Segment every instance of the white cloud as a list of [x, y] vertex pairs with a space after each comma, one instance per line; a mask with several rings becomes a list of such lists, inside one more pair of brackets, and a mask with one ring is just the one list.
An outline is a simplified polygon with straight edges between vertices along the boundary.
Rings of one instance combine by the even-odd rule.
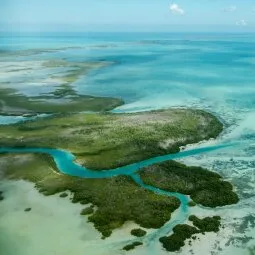
[[171, 12], [175, 14], [184, 15], [185, 11], [176, 4], [174, 3], [169, 5], [171, 6], [169, 7]]
[[247, 22], [246, 21], [242, 19], [242, 20], [236, 22], [236, 25], [241, 26], [247, 26]]
[[223, 11], [228, 12], [234, 12], [238, 9], [237, 8], [236, 6], [231, 6], [224, 8]]

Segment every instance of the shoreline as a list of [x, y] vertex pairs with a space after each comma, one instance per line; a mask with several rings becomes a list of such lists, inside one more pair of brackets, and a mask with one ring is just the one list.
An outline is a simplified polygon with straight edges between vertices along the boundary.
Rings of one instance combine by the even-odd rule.
[[[218, 125], [217, 121], [218, 121], [216, 117], [211, 114], [209, 114], [204, 111], [199, 110], [195, 110], [196, 114], [201, 114], [201, 116], [207, 115], [215, 121], [216, 121], [217, 125]], [[104, 237], [105, 237], [109, 236], [111, 232], [103, 232], [106, 230], [99, 229], [100, 225], [99, 226], [95, 225], [96, 228], [102, 232]], [[160, 110], [158, 111], [153, 111], [145, 114], [157, 114], [158, 114], [166, 112], [166, 110]], [[20, 152], [25, 151], [32, 153], [33, 153], [33, 149], [29, 150], [28, 148], [23, 148], [25, 149], [20, 148]], [[136, 116], [140, 117], [140, 115], [138, 114], [122, 114], [122, 116]], [[180, 194], [176, 196], [175, 195], [174, 193], [169, 193], [168, 196], [171, 197], [178, 197], [179, 195], [184, 197], [184, 196]], [[74, 160], [74, 156], [71, 154], [67, 156], [64, 156], [64, 158], [68, 158]], [[148, 166], [151, 164], [159, 163], [156, 160], [155, 163], [152, 159], [152, 162], [148, 165], [144, 164], [146, 165], [144, 166]], [[124, 170], [125, 168], [127, 169], [131, 167], [129, 165], [125, 165], [127, 166], [124, 166]], [[133, 164], [135, 165], [139, 164], [139, 168], [141, 168], [140, 162], [136, 163]], [[56, 160], [54, 157], [55, 162], [59, 164], [60, 160]], [[182, 207], [188, 206], [183, 204], [184, 203], [182, 200]], [[54, 153], [60, 153], [60, 151], [54, 150], [55, 152]], [[164, 225], [159, 228], [164, 227], [164, 226], [168, 221], [165, 221]], [[176, 154], [181, 154], [180, 149], [177, 150], [180, 151]], [[60, 169], [59, 165], [57, 164], [58, 171]], [[74, 168], [67, 164], [68, 165], [70, 169], [72, 169]], [[97, 173], [101, 174], [104, 172], [100, 171]], [[140, 185], [142, 186], [146, 189], [146, 185]], [[165, 157], [165, 155], [163, 156], [159, 156], [159, 158], [164, 157]], [[54, 120], [55, 117], [56, 116], [52, 116]], [[98, 224], [99, 223], [94, 222], [94, 224]], [[193, 110], [187, 110], [188, 112]], [[92, 205], [96, 205], [97, 207], [97, 203]], [[37, 184], [39, 183], [35, 182], [37, 186]], [[64, 189], [61, 191], [65, 191], [65, 189]], [[125, 171], [122, 173], [125, 174]], [[139, 184], [139, 181], [136, 183]], [[186, 111], [184, 110], [182, 109], [182, 111]], [[36, 121], [33, 123], [37, 123]], [[169, 154], [169, 156], [171, 155], [173, 154]], [[162, 190], [162, 192], [166, 192]], [[150, 161], [151, 159], [147, 160]], [[109, 169], [108, 171], [105, 172], [109, 172]], [[51, 193], [54, 194], [55, 192]], [[145, 227], [146, 225], [142, 226]], [[16, 125], [19, 126], [19, 124]], [[219, 135], [217, 134], [216, 134], [214, 135]], [[53, 156], [55, 154], [51, 155]], [[65, 174], [67, 173], [65, 172], [64, 172]], [[42, 187], [43, 189], [45, 188], [43, 187]], [[55, 193], [60, 193], [58, 192], [57, 192]], [[160, 194], [158, 195], [163, 195], [161, 194]], [[79, 201], [80, 200], [76, 201], [79, 202]], [[186, 210], [185, 208], [184, 212]], [[174, 210], [172, 211], [177, 211], [175, 210]], [[15, 148], [14, 151], [15, 153]], [[75, 197], [75, 192], [74, 195]], [[141, 226], [141, 221], [140, 224]], [[111, 113], [110, 115], [112, 115]], [[113, 115], [115, 115], [114, 113]], [[149, 116], [151, 115], [147, 115]], [[177, 192], [176, 194], [178, 194]], [[50, 193], [49, 195], [51, 195]], [[175, 110], [176, 112], [176, 109]], [[178, 110], [177, 111], [178, 113]], [[165, 159], [164, 160], [165, 162]], [[146, 163], [146, 160], [145, 161]], [[68, 190], [68, 187], [67, 188]], [[40, 189], [39, 190], [40, 192]]]
[[[52, 115], [46, 118], [30, 120], [13, 125], [9, 125], [10, 129], [7, 131], [8, 125], [4, 128], [0, 126], [1, 132], [10, 138], [0, 137], [2, 146], [11, 147], [40, 147], [66, 149], [70, 151], [77, 157], [77, 161], [91, 169], [101, 170], [115, 168], [138, 162], [152, 157], [165, 155], [171, 153], [176, 153], [180, 151], [180, 147], [203, 140], [216, 137], [223, 131], [223, 126], [215, 116], [204, 111], [188, 109], [169, 109], [165, 110], [151, 111], [136, 114], [94, 113], [85, 114], [81, 113], [58, 115]], [[59, 134], [63, 133], [63, 141], [56, 139], [55, 131]], [[81, 139], [92, 143], [93, 147], [81, 143]], [[45, 136], [45, 139], [37, 141], [35, 134], [39, 136]], [[30, 139], [30, 134], [26, 131], [33, 131], [33, 139]], [[102, 164], [98, 163], [103, 159], [106, 163]], [[66, 144], [65, 140], [70, 140], [69, 144]], [[18, 136], [22, 137], [22, 140], [16, 138]], [[192, 126], [189, 126], [191, 121]], [[101, 133], [99, 137], [99, 130]]]
[[[0, 213], [0, 225], [3, 230], [11, 229], [8, 232], [9, 241], [1, 239], [0, 242], [6, 245], [10, 242], [9, 250], [5, 250], [6, 246], [1, 246], [6, 255], [16, 255], [16, 250], [19, 246], [20, 254], [32, 255], [36, 254], [41, 255], [54, 253], [67, 255], [71, 252], [81, 254], [86, 250], [90, 255], [123, 255], [122, 247], [128, 242], [130, 230], [137, 226], [132, 223], [127, 223], [122, 228], [115, 230], [110, 238], [101, 241], [100, 235], [94, 228], [92, 224], [87, 223], [85, 219], [79, 220], [79, 213], [83, 205], [77, 204], [71, 204], [67, 198], [60, 198], [58, 194], [48, 197], [41, 194], [35, 189], [33, 184], [22, 180], [18, 181], [13, 180], [7, 181], [2, 180], [0, 183], [1, 190], [3, 182], [5, 185], [4, 193], [8, 196], [4, 202], [9, 204], [1, 204], [2, 209]], [[227, 238], [231, 234], [233, 230], [227, 226], [227, 221], [231, 221], [231, 209], [224, 208], [223, 211], [217, 213], [223, 216], [223, 223], [226, 227], [218, 233], [208, 233], [205, 235], [199, 234], [196, 240], [192, 242], [190, 247], [187, 240], [186, 244], [178, 254], [191, 254], [190, 251], [197, 255], [205, 255], [208, 250], [208, 245], [213, 248], [223, 237]], [[168, 255], [170, 252], [163, 250], [159, 242], [147, 243], [145, 242], [143, 246], [137, 248], [127, 254], [140, 255], [146, 255], [153, 251], [160, 255]], [[237, 248], [232, 245], [226, 247], [223, 239], [217, 246], [219, 249], [225, 246], [223, 255], [249, 255], [248, 249], [243, 248]], [[199, 207], [190, 208], [192, 214], [196, 214], [200, 217], [212, 216], [215, 214], [214, 209], [206, 210]], [[27, 225], [28, 231], [23, 231], [19, 218], [23, 218], [23, 225]], [[2, 216], [8, 206], [8, 219]], [[24, 210], [28, 205], [33, 209], [25, 214]], [[35, 227], [31, 227], [31, 220], [36, 219]], [[38, 248], [38, 243], [47, 243], [47, 245], [43, 245]], [[24, 246], [24, 240], [29, 240], [29, 243], [26, 242], [27, 247]], [[47, 209], [40, 209], [42, 203]], [[23, 202], [26, 196], [29, 202]], [[58, 210], [51, 210], [57, 205]], [[47, 231], [52, 228], [50, 236]], [[236, 218], [239, 213], [236, 209]], [[65, 231], [63, 225], [67, 225]], [[154, 233], [147, 231], [149, 235]], [[229, 211], [226, 216], [225, 210]], [[51, 240], [58, 240], [57, 243]], [[248, 207], [245, 211], [249, 212]], [[0, 232], [7, 234], [6, 232]]]
[[[0, 240], [1, 246], [6, 255], [16, 255], [18, 246], [20, 254], [32, 255], [35, 254], [41, 255], [46, 254], [68, 254], [72, 253], [79, 254], [83, 254], [84, 250], [94, 255], [111, 254], [104, 250], [109, 245], [116, 243], [120, 243], [127, 240], [129, 235], [129, 231], [136, 225], [127, 223], [122, 229], [117, 231], [107, 240], [101, 240], [100, 233], [95, 229], [91, 223], [87, 223], [86, 217], [80, 215], [80, 210], [85, 206], [78, 204], [70, 204], [69, 199], [70, 194], [67, 198], [60, 198], [58, 194], [48, 197], [40, 193], [35, 189], [33, 184], [25, 181], [20, 180], [18, 181], [0, 181], [0, 187], [4, 189], [6, 198], [1, 204], [0, 221], [1, 236]], [[30, 213], [23, 210], [28, 207], [32, 207]], [[95, 246], [101, 251], [95, 250]], [[120, 250], [119, 254], [123, 253]]]

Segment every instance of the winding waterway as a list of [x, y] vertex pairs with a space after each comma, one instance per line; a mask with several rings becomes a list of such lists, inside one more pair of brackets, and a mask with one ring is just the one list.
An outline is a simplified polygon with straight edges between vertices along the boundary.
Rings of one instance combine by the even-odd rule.
[[[175, 197], [180, 200], [181, 204], [175, 214], [175, 217], [169, 221], [162, 227], [143, 238], [143, 241], [149, 246], [153, 245], [152, 241], [157, 239], [162, 236], [169, 234], [173, 227], [186, 221], [189, 212], [188, 197], [180, 193], [174, 192], [169, 192], [143, 183], [140, 177], [136, 172], [140, 169], [158, 163], [164, 162], [170, 160], [196, 155], [225, 148], [234, 145], [232, 143], [219, 144], [221, 145], [210, 146], [181, 151], [180, 153], [171, 154], [155, 157], [132, 164], [108, 170], [98, 171], [91, 170], [85, 167], [80, 165], [75, 162], [75, 157], [72, 153], [63, 150], [46, 148], [10, 148], [4, 147], [0, 148], [0, 153], [45, 153], [51, 156], [54, 160], [58, 168], [61, 173], [82, 178], [109, 178], [120, 175], [130, 176], [138, 185], [144, 188], [160, 195]], [[154, 248], [151, 246], [150, 250]]]
[[212, 151], [228, 147], [233, 145], [233, 143], [226, 143], [226, 144], [197, 148], [189, 150], [185, 150], [174, 154], [170, 154], [159, 156], [144, 160], [139, 162], [109, 170], [105, 170], [99, 171], [91, 170], [85, 167], [75, 163], [75, 156], [71, 153], [67, 151], [57, 149], [43, 148], [12, 148], [4, 147], [0, 148], [0, 153], [45, 153], [50, 155], [54, 160], [60, 172], [68, 175], [73, 176], [84, 178], [110, 178], [114, 176], [123, 175], [132, 175], [140, 169], [158, 163], [164, 162], [170, 160], [191, 156]]

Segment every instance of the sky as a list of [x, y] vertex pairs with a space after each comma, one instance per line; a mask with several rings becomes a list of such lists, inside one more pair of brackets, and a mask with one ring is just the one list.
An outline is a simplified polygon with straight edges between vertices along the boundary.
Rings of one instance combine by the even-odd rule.
[[102, 31], [172, 31], [176, 32], [181, 31], [215, 31], [244, 32], [248, 31], [255, 32], [255, 0], [124, 0], [21, 0], [0, 0], [0, 31]]

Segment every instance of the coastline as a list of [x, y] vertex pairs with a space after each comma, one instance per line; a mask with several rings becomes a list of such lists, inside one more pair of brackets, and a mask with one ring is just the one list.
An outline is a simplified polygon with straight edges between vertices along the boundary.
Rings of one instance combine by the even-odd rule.
[[[88, 254], [95, 255], [108, 255], [112, 254], [121, 255], [126, 253], [122, 249], [124, 245], [132, 242], [136, 238], [130, 235], [131, 230], [139, 226], [132, 222], [126, 222], [121, 228], [114, 230], [112, 235], [108, 239], [102, 240], [99, 232], [94, 228], [92, 224], [87, 222], [87, 217], [81, 216], [79, 211], [85, 207], [80, 204], [73, 204], [69, 202], [70, 193], [67, 198], [60, 198], [58, 194], [47, 197], [39, 193], [32, 183], [21, 180], [0, 181], [0, 188], [5, 191], [6, 199], [1, 202], [0, 222], [1, 234], [0, 240], [1, 248], [5, 251], [5, 255], [16, 255], [18, 247], [20, 254], [32, 255], [36, 253], [37, 255], [51, 254], [62, 254], [66, 255], [71, 253], [80, 254], [84, 254], [84, 249]], [[129, 254], [138, 254], [142, 251], [147, 249], [148, 244], [128, 253]], [[149, 235], [156, 230], [150, 229], [146, 231]], [[31, 207], [31, 211], [27, 212], [23, 210], [28, 207]], [[165, 250], [163, 254], [169, 254]]]
[[[41, 255], [55, 253], [68, 254], [72, 251], [82, 255], [85, 249], [89, 254], [96, 255], [108, 255], [113, 254], [118, 255], [127, 254], [121, 250], [124, 244], [130, 242], [130, 233], [131, 229], [135, 228], [136, 224], [127, 222], [124, 226], [115, 230], [110, 238], [102, 240], [98, 231], [96, 231], [91, 223], [87, 223], [85, 218], [80, 216], [80, 210], [85, 206], [70, 203], [68, 198], [60, 198], [58, 194], [48, 197], [41, 194], [35, 189], [33, 184], [26, 181], [5, 181], [0, 181], [0, 186], [5, 192], [6, 200], [1, 202], [0, 225], [5, 234], [5, 240], [0, 238], [0, 242], [9, 247], [5, 250], [7, 255], [16, 255], [16, 249], [19, 248], [21, 254], [31, 255], [36, 254]], [[197, 240], [192, 242], [192, 248], [188, 244], [187, 240], [186, 244], [178, 254], [188, 254], [205, 255], [208, 250], [208, 245], [214, 249], [215, 242], [232, 233], [230, 229], [221, 229], [219, 233], [208, 233], [205, 235], [199, 234]], [[170, 253], [162, 249], [160, 243], [157, 242], [152, 245], [147, 243], [127, 253], [131, 255], [146, 255], [153, 251], [160, 255], [166, 255]], [[195, 214], [201, 217], [212, 216], [215, 214], [214, 209], [206, 210], [203, 208], [196, 207], [190, 209], [192, 214]], [[243, 255], [249, 255], [247, 249], [237, 249], [231, 244], [222, 255], [239, 255], [241, 251]], [[231, 220], [231, 209], [224, 209], [229, 211], [229, 220]], [[28, 207], [33, 209], [29, 212], [23, 212]], [[219, 244], [219, 248], [224, 246], [224, 242]], [[152, 230], [147, 230], [149, 235]], [[225, 215], [224, 211], [219, 215]], [[31, 220], [35, 222], [35, 224], [31, 224]], [[42, 245], [38, 247], [38, 243], [42, 243]]]
[[[20, 253], [29, 255], [36, 254], [40, 255], [47, 254], [71, 254], [69, 253], [82, 254], [85, 250], [90, 254], [111, 254], [105, 253], [104, 248], [112, 243], [119, 242], [126, 238], [125, 234], [119, 235], [124, 229], [128, 234], [130, 227], [128, 224], [121, 229], [123, 230], [114, 235], [109, 241], [101, 239], [99, 232], [95, 229], [91, 223], [87, 223], [87, 217], [80, 216], [80, 211], [84, 206], [77, 204], [71, 204], [68, 198], [60, 198], [58, 194], [48, 197], [41, 194], [35, 189], [33, 184], [25, 181], [1, 181], [0, 185], [2, 189], [6, 190], [5, 194], [6, 199], [1, 202], [0, 225], [1, 232], [0, 243], [5, 255], [17, 255], [17, 247]], [[31, 212], [26, 212], [23, 210], [28, 207], [31, 207]], [[97, 246], [96, 252], [94, 247]]]
[[57, 148], [70, 151], [75, 155], [79, 163], [91, 169], [99, 170], [110, 169], [131, 164], [157, 156], [161, 156], [172, 153], [176, 153], [180, 151], [180, 146], [196, 142], [218, 136], [222, 132], [223, 128], [222, 124], [211, 114], [201, 110], [181, 109], [169, 109], [167, 110], [151, 111], [133, 114], [93, 113], [84, 114], [80, 113], [73, 114], [52, 116], [48, 118], [20, 123], [8, 126], [0, 126], [0, 141], [3, 147], [36, 147]]
[[[143, 120], [145, 124], [147, 124], [148, 118], [153, 120], [153, 124], [155, 120], [155, 123], [159, 121], [164, 123], [165, 121], [166, 116], [163, 114], [169, 114], [169, 112], [178, 120], [179, 117], [183, 122], [182, 117], [183, 119], [182, 115], [178, 117], [178, 118], [177, 117], [180, 113], [184, 115], [184, 119], [188, 118], [187, 122], [190, 123], [191, 119], [192, 121], [192, 116], [197, 114], [200, 117], [195, 117], [200, 120], [198, 121], [196, 119], [195, 123], [201, 121], [203, 124], [203, 128], [205, 128], [204, 126], [208, 125], [210, 128], [214, 123], [217, 128], [213, 132], [208, 135], [210, 137], [213, 133], [216, 137], [222, 130], [222, 127], [220, 122], [217, 119], [217, 118], [212, 115], [200, 110], [190, 110], [192, 109], [187, 110], [183, 109], [179, 110], [177, 109], [173, 109], [175, 110], [165, 110], [153, 111], [145, 113], [129, 114], [122, 114], [117, 116], [123, 116], [124, 118], [131, 119], [135, 117]], [[132, 219], [136, 222], [140, 224], [142, 226], [148, 228], [152, 227], [155, 228], [160, 228], [170, 220], [169, 212], [164, 212], [162, 216], [165, 220], [161, 220], [157, 219], [156, 222], [154, 218], [154, 223], [148, 223], [149, 219], [145, 220], [141, 218], [136, 215], [134, 219], [133, 217], [135, 216], [128, 216], [128, 218], [121, 223], [118, 223], [118, 219], [115, 223], [109, 223], [109, 225], [105, 227], [104, 225], [101, 225], [100, 220], [101, 222], [100, 217], [107, 217], [102, 215], [100, 216], [96, 216], [98, 209], [103, 209], [99, 207], [95, 213], [94, 214], [94, 210], [92, 210], [93, 215], [89, 216], [89, 220], [93, 222], [96, 229], [100, 231], [102, 234], [104, 238], [110, 236], [115, 228], [120, 229], [126, 224], [127, 220], [132, 220]], [[74, 197], [72, 198], [73, 202], [79, 202], [83, 203], [82, 198], [78, 198], [78, 196], [84, 197], [84, 194], [76, 195], [76, 193], [75, 189], [70, 186], [56, 187], [52, 187], [50, 188], [47, 183], [47, 180], [45, 183], [44, 179], [48, 175], [46, 174], [43, 180], [42, 178], [41, 181], [39, 176], [30, 177], [28, 177], [32, 174], [28, 172], [26, 174], [25, 172], [19, 176], [15, 177], [15, 173], [13, 173], [14, 177], [15, 178], [11, 177], [13, 179], [20, 178], [24, 178], [35, 183], [40, 192], [42, 192], [46, 195], [50, 195], [68, 190], [68, 189], [73, 191]], [[179, 199], [184, 203], [184, 195], [182, 199], [182, 195], [180, 194], [176, 193], [166, 193], [166, 192], [162, 190], [162, 194], [160, 193], [157, 195], [166, 195], [170, 197], [175, 197]], [[85, 197], [83, 199], [85, 199], [87, 204], [88, 202], [91, 203], [95, 206], [100, 206], [100, 201], [96, 202], [95, 197], [92, 200]], [[178, 207], [175, 200], [171, 200], [171, 203], [169, 199], [169, 205], [166, 205], [172, 207], [171, 212], [171, 213], [176, 210], [176, 206]], [[114, 118], [115, 114], [105, 114], [107, 115], [102, 115], [104, 119], [108, 116], [110, 116], [110, 120]], [[14, 127], [17, 128], [22, 127], [22, 131], [25, 124], [26, 126], [26, 122], [25, 122], [20, 125], [21, 124], [18, 124]], [[90, 116], [93, 116], [92, 121], [94, 122], [96, 118], [97, 114], [92, 114], [91, 112]], [[30, 121], [27, 125], [33, 124], [37, 125], [37, 121]], [[54, 121], [59, 118], [58, 116], [54, 116], [50, 119]], [[33, 150], [29, 151], [29, 147], [28, 149], [24, 148], [23, 150], [28, 150], [29, 153], [33, 152]], [[44, 123], [46, 121], [43, 119], [38, 123]], [[41, 129], [36, 127], [35, 129], [32, 128], [32, 130], [39, 130]], [[207, 124], [205, 121], [207, 118], [210, 120]], [[140, 185], [146, 189], [147, 185]], [[24, 129], [24, 134], [26, 134], [27, 129]], [[135, 181], [139, 186], [140, 181]], [[111, 224], [115, 224], [115, 227], [111, 227]], [[144, 114], [146, 117], [144, 121], [143, 119]], [[55, 166], [52, 168], [58, 171]], [[72, 118], [69, 114], [67, 118]], [[149, 188], [149, 190], [154, 191], [154, 189]], [[45, 127], [44, 124], [42, 124], [43, 129]], [[183, 204], [182, 207], [188, 206]], [[176, 149], [176, 151], [180, 151], [180, 149]], [[61, 153], [57, 151], [53, 153]], [[65, 119], [65, 116], [60, 117]], [[127, 164], [126, 168], [130, 167]], [[192, 141], [195, 139], [190, 138], [189, 137]], [[65, 156], [65, 157], [69, 158], [70, 156]], [[161, 203], [166, 203], [166, 199], [164, 202]], [[31, 128], [30, 126], [28, 130], [30, 130]], [[160, 142], [158, 146], [161, 146]], [[69, 168], [72, 168], [70, 164]], [[11, 170], [11, 175], [9, 176], [12, 176], [12, 172]], [[49, 172], [49, 176], [52, 175]], [[71, 156], [72, 159], [74, 157], [72, 156]], [[129, 124], [130, 126], [130, 122], [128, 122]], [[41, 158], [45, 158], [44, 156]], [[138, 163], [134, 163], [134, 165], [136, 164]], [[103, 173], [101, 170], [101, 174]], [[43, 177], [43, 173], [41, 173], [42, 175]], [[56, 182], [58, 181], [56, 178]], [[101, 123], [100, 120], [99, 123]], [[36, 164], [35, 167], [37, 167]], [[125, 174], [124, 171], [123, 174]], [[152, 203], [154, 203], [153, 200]], [[85, 117], [84, 115], [83, 118]], [[80, 121], [80, 116], [79, 119]], [[19, 148], [22, 150], [20, 147]], [[157, 214], [159, 213], [158, 211]]]

